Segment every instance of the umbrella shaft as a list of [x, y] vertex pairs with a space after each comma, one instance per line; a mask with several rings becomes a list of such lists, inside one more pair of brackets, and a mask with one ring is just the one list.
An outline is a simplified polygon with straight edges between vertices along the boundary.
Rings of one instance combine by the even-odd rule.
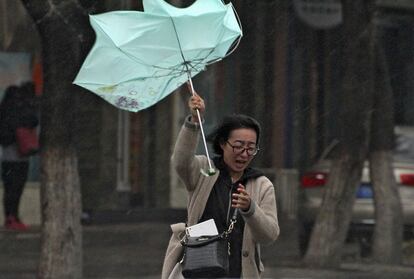
[[[199, 109], [196, 109], [197, 114], [201, 132], [202, 134], [202, 138], [206, 153], [206, 154], [208, 161], [209, 167], [211, 170], [212, 166], [210, 160], [210, 158], [206, 141], [201, 117]], [[188, 72], [187, 71], [188, 76], [188, 80], [190, 84], [191, 92], [191, 93], [194, 97], [195, 94], [195, 91], [193, 85], [190, 73]]]
[[205, 137], [204, 130], [202, 125], [201, 116], [199, 111], [197, 108], [196, 112], [197, 111], [198, 118], [199, 120], [200, 128], [202, 135], [203, 143], [205, 148], [206, 154], [208, 161], [209, 167], [211, 170], [212, 166], [210, 160], [208, 149]]

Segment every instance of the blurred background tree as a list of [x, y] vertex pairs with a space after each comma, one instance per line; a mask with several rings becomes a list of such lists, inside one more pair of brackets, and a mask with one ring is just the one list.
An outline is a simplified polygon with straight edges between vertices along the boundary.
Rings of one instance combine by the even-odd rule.
[[321, 208], [311, 235], [309, 246], [304, 259], [306, 264], [319, 267], [338, 267], [341, 262], [341, 256], [351, 219], [356, 192], [361, 182], [362, 170], [365, 162], [369, 157], [371, 179], [374, 191], [375, 211], [375, 229], [373, 247], [373, 256], [375, 260], [385, 263], [401, 263], [402, 239], [402, 211], [395, 179], [392, 168], [392, 151], [394, 144], [393, 130], [394, 126], [393, 93], [389, 84], [390, 77], [388, 72], [384, 54], [378, 35], [375, 1], [343, 1], [344, 70], [338, 127], [338, 150], [335, 154]]
[[41, 197], [42, 219], [41, 250], [38, 278], [69, 278], [78, 279], [82, 278], [82, 258], [81, 201], [77, 156], [74, 144], [74, 125], [76, 117], [76, 94], [80, 89], [73, 85], [72, 82], [91, 44], [94, 37], [88, 22], [88, 11], [93, 8], [94, 1], [85, 1], [67, 0], [63, 1], [21, 0], [36, 25], [41, 39], [44, 74], [44, 89], [41, 106], [41, 120], [42, 124], [41, 135]]

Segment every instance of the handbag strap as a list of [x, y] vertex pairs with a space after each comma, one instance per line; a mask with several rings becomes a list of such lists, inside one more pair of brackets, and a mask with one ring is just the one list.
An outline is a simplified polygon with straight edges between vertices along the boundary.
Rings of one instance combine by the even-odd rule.
[[238, 210], [240, 209], [236, 208], [234, 211], [233, 215], [230, 221], [230, 223], [228, 229], [223, 232], [224, 237], [226, 238], [230, 235], [233, 230], [235, 225], [237, 222], [237, 218]]
[[180, 239], [180, 243], [184, 246], [192, 247], [203, 246], [219, 239], [227, 239], [233, 230], [235, 225], [237, 221], [238, 208], [236, 208], [230, 221], [230, 223], [227, 229], [222, 233], [216, 236], [212, 237], [200, 236], [198, 241], [201, 241], [197, 244], [188, 244], [188, 240], [189, 236], [188, 237], [187, 233]]

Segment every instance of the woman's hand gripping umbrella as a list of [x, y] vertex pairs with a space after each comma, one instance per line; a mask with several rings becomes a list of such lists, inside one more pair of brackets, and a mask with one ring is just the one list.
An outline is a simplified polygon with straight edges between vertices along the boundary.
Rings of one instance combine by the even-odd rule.
[[188, 105], [191, 111], [192, 117], [191, 116], [191, 121], [200, 125], [200, 128], [202, 135], [203, 142], [206, 153], [207, 158], [208, 160], [209, 168], [207, 171], [202, 169], [200, 171], [203, 175], [208, 176], [214, 175], [217, 171], [212, 167], [211, 160], [209, 154], [202, 122], [202, 117], [204, 114], [205, 110], [205, 106], [204, 101], [195, 91], [192, 82], [191, 77], [187, 83], [189, 89], [192, 95], [188, 102]]

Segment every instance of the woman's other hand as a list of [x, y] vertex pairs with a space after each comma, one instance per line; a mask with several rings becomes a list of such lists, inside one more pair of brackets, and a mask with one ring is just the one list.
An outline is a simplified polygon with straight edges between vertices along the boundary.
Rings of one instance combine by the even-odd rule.
[[251, 199], [245, 188], [242, 184], [239, 184], [237, 189], [238, 193], [234, 193], [232, 196], [232, 207], [237, 208], [239, 208], [244, 211], [248, 211], [250, 207], [251, 201]]

